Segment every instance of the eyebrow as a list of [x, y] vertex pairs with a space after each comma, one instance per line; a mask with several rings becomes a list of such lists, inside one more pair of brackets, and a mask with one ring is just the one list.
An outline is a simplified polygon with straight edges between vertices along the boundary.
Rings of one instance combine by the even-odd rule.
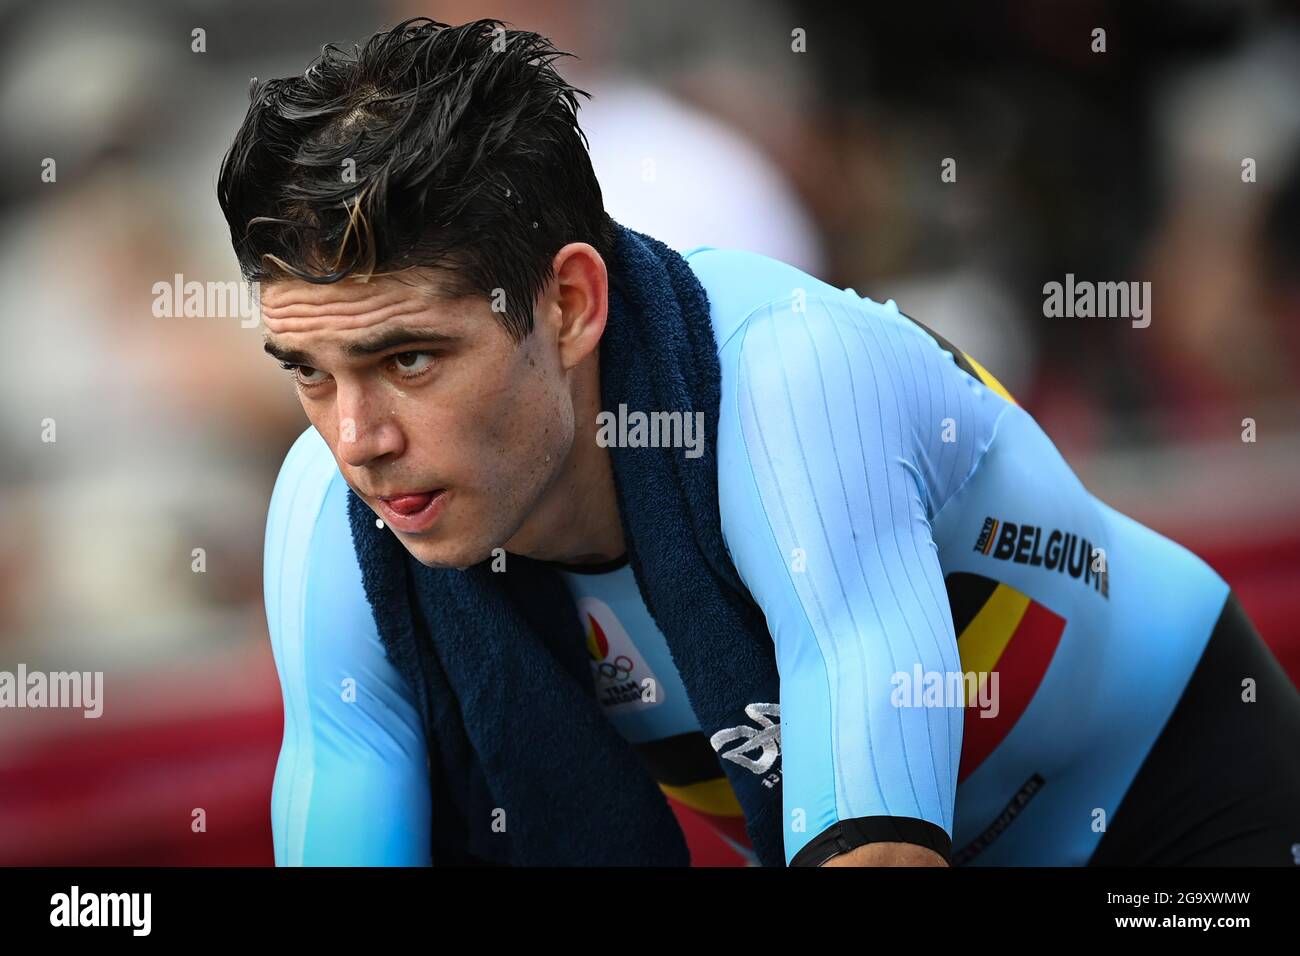
[[[342, 348], [343, 353], [350, 358], [364, 358], [398, 346], [416, 344], [448, 344], [457, 340], [457, 336], [426, 326], [391, 328], [370, 337], [347, 343]], [[269, 335], [264, 338], [264, 350], [279, 361], [289, 364], [317, 367], [315, 361], [308, 353], [299, 350], [283, 348], [274, 342]]]

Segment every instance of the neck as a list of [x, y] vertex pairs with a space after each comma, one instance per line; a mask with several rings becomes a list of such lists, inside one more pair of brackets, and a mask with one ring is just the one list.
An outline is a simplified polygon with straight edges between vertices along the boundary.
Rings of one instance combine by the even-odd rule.
[[530, 516], [505, 546], [507, 552], [545, 561], [575, 564], [605, 563], [621, 558], [626, 553], [609, 450], [596, 442], [596, 417], [599, 410], [599, 372], [597, 355], [593, 353], [588, 367], [580, 370], [574, 397], [574, 439], [564, 464]]

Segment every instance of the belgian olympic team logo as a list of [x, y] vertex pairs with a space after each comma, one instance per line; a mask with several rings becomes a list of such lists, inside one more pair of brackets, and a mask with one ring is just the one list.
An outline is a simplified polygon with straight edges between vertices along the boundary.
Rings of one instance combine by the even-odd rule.
[[611, 661], [607, 660], [610, 651], [607, 637], [594, 617], [588, 612], [587, 647], [601, 677], [608, 680], [626, 680], [635, 668], [634, 662], [625, 655], [619, 655]]
[[599, 664], [598, 670], [602, 677], [609, 679], [626, 679], [631, 673], [634, 668], [634, 664], [628, 657], [620, 655], [612, 662], [603, 662]]

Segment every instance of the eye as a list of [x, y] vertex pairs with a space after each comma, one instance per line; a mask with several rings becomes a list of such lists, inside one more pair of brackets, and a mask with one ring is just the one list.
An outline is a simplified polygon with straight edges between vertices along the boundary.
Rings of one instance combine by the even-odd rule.
[[405, 378], [413, 378], [418, 377], [424, 373], [430, 368], [435, 356], [432, 352], [413, 351], [393, 354], [392, 358], [399, 373]]
[[[305, 366], [281, 362], [281, 368], [287, 370], [299, 385], [308, 388], [321, 383], [325, 380], [325, 374], [315, 369]], [[316, 378], [311, 378], [312, 373], [322, 377]]]

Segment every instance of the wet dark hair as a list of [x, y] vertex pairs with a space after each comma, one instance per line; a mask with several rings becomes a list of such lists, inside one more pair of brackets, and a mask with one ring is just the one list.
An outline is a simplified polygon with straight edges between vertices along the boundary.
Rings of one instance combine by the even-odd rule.
[[537, 33], [506, 29], [504, 21], [483, 18], [454, 28], [424, 17], [409, 19], [348, 52], [329, 43], [303, 75], [250, 83], [250, 108], [221, 166], [217, 192], [245, 280], [266, 281], [291, 276], [317, 283], [333, 283], [349, 275], [383, 275], [418, 265], [442, 270], [437, 295], [492, 297], [496, 289], [504, 290], [503, 326], [518, 341], [532, 330], [535, 299], [552, 277], [552, 257], [566, 243], [583, 240], [609, 261], [615, 236], [577, 119], [577, 94], [590, 95], [567, 84], [551, 66], [563, 54]]

